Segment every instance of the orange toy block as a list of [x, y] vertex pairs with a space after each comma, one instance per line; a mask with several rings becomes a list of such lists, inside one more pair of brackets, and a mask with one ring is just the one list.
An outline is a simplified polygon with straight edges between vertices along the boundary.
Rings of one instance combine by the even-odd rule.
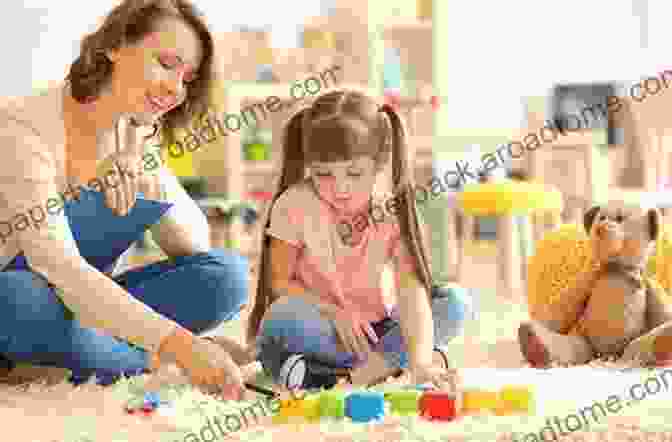
[[462, 412], [466, 414], [481, 412], [494, 412], [497, 410], [499, 403], [499, 393], [496, 391], [473, 389], [469, 389], [462, 392]]
[[313, 422], [320, 419], [320, 415], [319, 402], [318, 398], [304, 398], [302, 399], [288, 399], [280, 400], [280, 408], [278, 412], [273, 418], [273, 423], [290, 423]]

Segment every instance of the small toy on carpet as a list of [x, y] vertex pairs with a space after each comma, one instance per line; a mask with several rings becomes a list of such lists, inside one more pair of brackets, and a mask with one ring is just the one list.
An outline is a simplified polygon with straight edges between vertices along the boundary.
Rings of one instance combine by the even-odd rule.
[[136, 414], [140, 413], [147, 415], [154, 413], [159, 406], [170, 404], [170, 402], [161, 400], [158, 394], [150, 392], [146, 392], [142, 398], [136, 398], [132, 399], [126, 404], [125, 409], [128, 414]]

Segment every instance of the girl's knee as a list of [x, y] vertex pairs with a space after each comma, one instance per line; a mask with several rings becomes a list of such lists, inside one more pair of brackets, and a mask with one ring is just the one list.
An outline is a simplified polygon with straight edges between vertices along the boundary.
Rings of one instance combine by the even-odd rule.
[[284, 341], [293, 353], [312, 353], [331, 352], [336, 349], [337, 339], [335, 329], [332, 323], [322, 317], [317, 307], [297, 297], [286, 296], [280, 298], [271, 305], [265, 315], [260, 326], [259, 341], [268, 341], [268, 339], [280, 339]]
[[316, 326], [320, 319], [320, 311], [314, 306], [297, 297], [291, 296], [282, 296], [272, 303], [264, 315], [261, 325], [261, 334], [265, 335], [282, 336], [301, 336], [307, 334], [310, 328]]

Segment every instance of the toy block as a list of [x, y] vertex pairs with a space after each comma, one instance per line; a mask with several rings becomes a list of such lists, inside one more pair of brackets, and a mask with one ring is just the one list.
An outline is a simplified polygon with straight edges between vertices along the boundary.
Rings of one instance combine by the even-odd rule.
[[418, 391], [395, 391], [385, 393], [385, 398], [390, 404], [390, 412], [402, 415], [408, 415], [418, 413], [418, 405], [422, 392]]
[[322, 417], [326, 417], [343, 418], [345, 415], [345, 402], [346, 396], [343, 392], [335, 391], [328, 391], [320, 394], [319, 397], [319, 412]]
[[447, 392], [435, 391], [425, 391], [420, 398], [419, 403], [419, 411], [420, 415], [430, 420], [453, 421], [457, 416], [457, 403], [456, 396]]
[[462, 411], [465, 413], [472, 413], [486, 411], [494, 412], [497, 409], [499, 400], [499, 393], [496, 391], [491, 391], [472, 389], [474, 390], [465, 390], [462, 394]]
[[534, 395], [531, 387], [527, 386], [508, 385], [503, 387], [500, 391], [499, 396], [499, 401], [495, 413], [498, 415], [525, 414], [533, 412], [534, 408]]
[[290, 399], [280, 399], [280, 407], [278, 413], [273, 418], [273, 422], [278, 424], [295, 423], [305, 422], [307, 419], [305, 415], [304, 399], [296, 399], [292, 398]]
[[385, 414], [385, 398], [383, 393], [375, 392], [353, 392], [346, 399], [346, 415], [351, 418], [353, 422], [362, 423], [382, 419]]
[[314, 422], [319, 420], [321, 416], [320, 402], [319, 397], [309, 397], [304, 399], [301, 404], [302, 412], [304, 417], [310, 422]]

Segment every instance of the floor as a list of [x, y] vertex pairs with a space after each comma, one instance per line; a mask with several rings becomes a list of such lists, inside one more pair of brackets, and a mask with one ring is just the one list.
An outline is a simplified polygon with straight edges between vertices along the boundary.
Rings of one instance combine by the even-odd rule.
[[[473, 289], [480, 312], [479, 321], [468, 324], [463, 335], [449, 345], [448, 351], [455, 365], [462, 368], [465, 386], [472, 388], [498, 388], [505, 384], [527, 385], [535, 390], [537, 406], [535, 415], [516, 417], [466, 417], [448, 425], [424, 423], [416, 418], [411, 422], [391, 417], [378, 427], [339, 423], [335, 424], [281, 426], [260, 420], [261, 425], [243, 429], [225, 440], [306, 440], [312, 442], [348, 442], [357, 440], [394, 441], [456, 441], [481, 440], [490, 442], [517, 439], [501, 434], [539, 432], [548, 416], [563, 416], [580, 406], [622, 391], [638, 379], [642, 382], [642, 373], [584, 367], [546, 371], [526, 368], [515, 340], [517, 324], [527, 316], [522, 296], [502, 296], [497, 294], [497, 281], [483, 276], [495, 275], [495, 248], [490, 246], [471, 249], [464, 285]], [[123, 414], [123, 405], [136, 391], [179, 382], [179, 373], [167, 372], [152, 378], [137, 379], [105, 389], [90, 384], [76, 389], [64, 383], [57, 373], [52, 373], [51, 387], [33, 383], [18, 388], [15, 384], [31, 379], [31, 370], [23, 369], [25, 378], [5, 381], [0, 387], [0, 426], [4, 440], [35, 442], [117, 442], [144, 440], [154, 442], [210, 441], [219, 439], [184, 436], [186, 431], [202, 428], [214, 413], [221, 416], [224, 410], [236, 410], [232, 405], [212, 400], [190, 391], [175, 399], [172, 406], [151, 417], [136, 417]], [[649, 417], [646, 422], [636, 413], [613, 415], [604, 439], [574, 434], [562, 440], [658, 441], [672, 440], [668, 407], [672, 395], [669, 389], [645, 401], [649, 408], [644, 414]], [[242, 336], [241, 322], [232, 322], [218, 329], [221, 334]], [[251, 366], [248, 374], [253, 378], [259, 367]], [[44, 375], [33, 368], [32, 379]], [[519, 440], [543, 440], [527, 438]]]

